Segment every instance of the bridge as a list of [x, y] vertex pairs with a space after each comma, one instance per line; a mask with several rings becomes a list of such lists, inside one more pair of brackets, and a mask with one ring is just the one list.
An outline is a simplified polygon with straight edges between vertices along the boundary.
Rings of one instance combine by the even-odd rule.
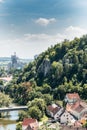
[[23, 110], [27, 110], [28, 108], [28, 106], [15, 106], [11, 107], [6, 107], [0, 108], [0, 112], [7, 112], [12, 111]]

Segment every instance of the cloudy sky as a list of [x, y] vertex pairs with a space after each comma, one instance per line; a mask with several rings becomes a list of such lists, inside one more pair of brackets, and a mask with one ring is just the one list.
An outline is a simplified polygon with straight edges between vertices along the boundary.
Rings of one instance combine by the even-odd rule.
[[75, 37], [79, 37], [83, 35], [83, 34], [87, 34], [87, 0], [0, 0], [0, 57], [3, 56], [9, 56], [15, 52], [16, 52], [19, 57], [24, 58], [33, 58], [34, 56], [35, 55], [40, 53], [45, 50], [52, 45], [53, 45], [61, 41], [66, 38], [67, 39], [72, 39]]

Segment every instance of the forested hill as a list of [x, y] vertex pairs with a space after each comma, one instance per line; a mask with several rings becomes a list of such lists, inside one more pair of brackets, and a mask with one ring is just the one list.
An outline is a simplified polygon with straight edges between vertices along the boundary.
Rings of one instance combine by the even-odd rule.
[[[9, 84], [6, 90], [6, 91], [10, 93], [11, 96], [16, 97], [17, 97], [17, 100], [19, 99], [19, 103], [22, 104], [26, 104], [29, 100], [33, 100], [35, 98], [43, 98], [43, 94], [44, 96], [48, 95], [53, 97], [53, 99], [59, 99], [57, 100], [63, 99], [65, 94], [68, 92], [78, 92], [83, 99], [86, 99], [87, 97], [87, 35], [86, 35], [81, 38], [75, 38], [75, 39], [71, 41], [65, 40], [61, 43], [59, 43], [54, 46], [52, 46], [47, 50], [41, 54], [32, 62], [27, 65], [19, 75], [16, 75], [16, 76], [12, 82], [12, 83]], [[21, 100], [16, 96], [20, 95], [19, 96], [21, 95]], [[26, 100], [25, 102], [24, 100], [24, 96]], [[24, 87], [25, 85], [25, 89]]]

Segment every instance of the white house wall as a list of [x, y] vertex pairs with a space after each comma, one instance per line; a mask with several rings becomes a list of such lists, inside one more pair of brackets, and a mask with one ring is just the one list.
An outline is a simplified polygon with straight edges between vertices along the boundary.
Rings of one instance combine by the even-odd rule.
[[73, 122], [74, 124], [75, 120], [74, 117], [71, 115], [69, 114], [71, 113], [65, 112], [61, 115], [60, 120], [61, 123], [66, 123]]
[[63, 113], [64, 109], [65, 108], [61, 108], [54, 116], [54, 119], [57, 120], [58, 120], [59, 116]]

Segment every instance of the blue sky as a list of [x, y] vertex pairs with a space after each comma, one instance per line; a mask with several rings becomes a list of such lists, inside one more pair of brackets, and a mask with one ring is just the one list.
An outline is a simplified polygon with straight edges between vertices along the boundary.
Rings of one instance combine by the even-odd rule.
[[64, 40], [65, 38], [70, 40], [74, 38], [75, 37], [80, 37], [84, 34], [87, 34], [87, 0], [43, 0], [0, 0], [0, 56], [9, 56], [15, 52], [16, 52], [19, 57], [24, 58], [33, 58], [34, 56], [35, 55], [40, 53], [45, 50], [52, 45], [54, 45], [59, 42]]

